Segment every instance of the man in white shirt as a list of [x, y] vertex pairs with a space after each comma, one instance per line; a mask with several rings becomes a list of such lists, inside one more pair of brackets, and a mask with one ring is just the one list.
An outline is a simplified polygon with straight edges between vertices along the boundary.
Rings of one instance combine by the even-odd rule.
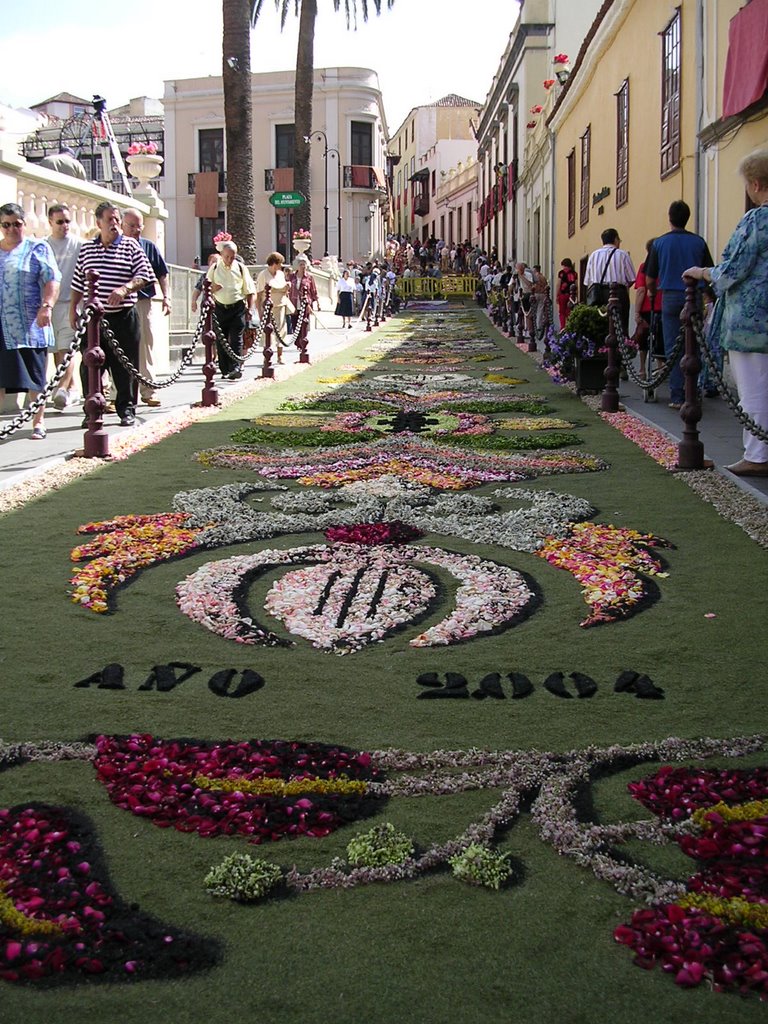
[[602, 246], [594, 251], [589, 257], [583, 283], [587, 289], [591, 284], [616, 285], [619, 303], [619, 311], [625, 337], [628, 333], [630, 301], [628, 289], [634, 284], [636, 273], [629, 253], [620, 248], [621, 240], [616, 229], [610, 228], [603, 231], [601, 236]]
[[[54, 362], [57, 367], [63, 363], [70, 349], [75, 333], [70, 323], [69, 310], [72, 277], [82, 241], [70, 234], [71, 214], [68, 206], [62, 202], [49, 206], [48, 216], [51, 232], [47, 240], [53, 252], [62, 277], [59, 295], [52, 313], [52, 324], [55, 339]], [[60, 412], [77, 400], [78, 392], [74, 384], [75, 357], [72, 358], [53, 397], [53, 404]]]

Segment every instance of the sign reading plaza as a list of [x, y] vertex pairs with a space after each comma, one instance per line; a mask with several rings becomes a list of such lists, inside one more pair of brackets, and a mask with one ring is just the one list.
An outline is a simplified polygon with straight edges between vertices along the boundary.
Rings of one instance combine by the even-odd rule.
[[301, 206], [306, 202], [306, 198], [302, 193], [295, 191], [287, 192], [274, 192], [269, 198], [269, 202], [276, 208], [292, 208]]

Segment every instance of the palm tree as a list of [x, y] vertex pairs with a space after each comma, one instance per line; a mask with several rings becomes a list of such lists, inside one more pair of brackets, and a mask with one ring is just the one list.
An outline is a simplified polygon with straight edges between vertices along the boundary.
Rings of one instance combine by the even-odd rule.
[[222, 0], [223, 20], [222, 58], [227, 178], [227, 225], [246, 263], [256, 263], [257, 257], [255, 238], [255, 196], [252, 155], [252, 104], [250, 58], [250, 38], [251, 18], [259, 0]]
[[[300, 15], [295, 82], [294, 189], [306, 195], [307, 201], [293, 213], [294, 229], [311, 230], [311, 187], [309, 165], [310, 149], [305, 141], [312, 133], [314, 61], [314, 37], [317, 12], [317, 0], [293, 0], [294, 15]], [[357, 0], [344, 0], [344, 6], [347, 28], [357, 25]], [[281, 16], [281, 29], [285, 25], [291, 5], [291, 0], [275, 0], [275, 6]], [[250, 0], [251, 10], [251, 21], [255, 26], [265, 0]], [[359, 1], [363, 20], [368, 21], [369, 0]], [[382, 0], [370, 0], [377, 14], [381, 12]], [[334, 10], [338, 12], [342, 0], [333, 0]], [[391, 8], [395, 0], [386, 0], [387, 8]], [[225, 9], [228, 3], [224, 0]]]

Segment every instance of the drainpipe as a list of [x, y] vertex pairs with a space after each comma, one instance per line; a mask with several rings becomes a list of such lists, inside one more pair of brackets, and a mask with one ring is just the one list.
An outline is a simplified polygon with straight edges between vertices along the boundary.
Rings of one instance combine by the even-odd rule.
[[702, 88], [696, 90], [696, 117], [695, 168], [695, 189], [696, 231], [706, 238], [706, 205], [702, 191], [702, 167], [704, 156], [699, 136], [703, 125], [705, 97], [704, 92], [708, 84], [705, 77], [704, 58], [704, 6], [705, 0], [698, 0], [696, 7], [696, 68], [697, 80], [702, 83]]

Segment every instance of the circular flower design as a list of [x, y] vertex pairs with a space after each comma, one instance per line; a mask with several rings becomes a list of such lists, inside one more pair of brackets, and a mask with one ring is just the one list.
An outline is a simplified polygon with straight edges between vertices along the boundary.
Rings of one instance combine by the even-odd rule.
[[443, 568], [460, 580], [453, 611], [444, 619], [409, 642], [415, 647], [453, 644], [507, 628], [533, 608], [534, 595], [521, 574], [511, 568], [477, 558], [421, 546], [372, 547], [340, 544], [301, 547], [287, 550], [269, 550], [206, 564], [177, 586], [177, 601], [183, 613], [217, 634], [243, 644], [286, 645], [290, 643], [254, 621], [241, 606], [240, 596], [254, 576], [275, 565], [317, 564], [298, 573], [292, 573], [271, 588], [266, 603], [267, 611], [284, 620], [291, 631], [310, 640], [317, 649], [346, 655], [387, 636], [400, 627], [414, 622], [428, 610], [438, 591], [427, 575], [411, 566], [414, 561]]

